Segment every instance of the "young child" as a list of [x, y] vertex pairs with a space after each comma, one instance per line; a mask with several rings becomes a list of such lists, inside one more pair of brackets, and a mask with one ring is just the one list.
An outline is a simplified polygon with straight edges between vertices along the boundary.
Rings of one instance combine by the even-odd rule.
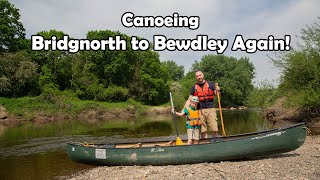
[[197, 110], [197, 105], [198, 107], [199, 100], [197, 96], [193, 96], [190, 102], [191, 102], [189, 107], [182, 109], [184, 110], [180, 113], [178, 112], [174, 112], [179, 116], [183, 116], [185, 115], [187, 119], [186, 125], [188, 137], [188, 143], [189, 145], [194, 144], [198, 144], [199, 140], [199, 135], [201, 124], [199, 110]]

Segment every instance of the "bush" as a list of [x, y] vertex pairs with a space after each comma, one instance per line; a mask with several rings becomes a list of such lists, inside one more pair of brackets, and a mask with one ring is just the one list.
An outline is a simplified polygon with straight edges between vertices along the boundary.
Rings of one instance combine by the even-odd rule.
[[56, 103], [61, 101], [60, 98], [60, 92], [58, 88], [55, 84], [51, 83], [47, 84], [45, 84], [42, 88], [42, 94], [39, 96], [40, 100], [47, 102]]
[[128, 98], [129, 92], [127, 88], [122, 87], [114, 85], [111, 85], [103, 91], [98, 94], [97, 99], [97, 100], [101, 101], [116, 102], [123, 102], [127, 100]]
[[277, 90], [273, 85], [266, 81], [262, 82], [261, 82], [258, 87], [255, 87], [249, 94], [248, 99], [246, 102], [246, 106], [253, 107], [267, 107], [271, 105], [275, 100], [278, 96]]
[[0, 54], [0, 96], [11, 97], [19, 97], [24, 96], [30, 94], [37, 94], [38, 92], [37, 77], [38, 79], [38, 65], [33, 62], [23, 53], [7, 53], [3, 54]]
[[320, 45], [320, 23], [316, 23], [303, 29], [300, 37], [302, 41], [300, 47], [285, 54], [278, 59], [274, 59], [273, 61], [276, 65], [282, 69], [283, 77], [282, 75], [281, 83], [279, 86], [279, 91], [286, 96], [288, 101], [291, 106], [295, 106], [307, 108], [315, 108], [320, 107], [320, 96], [319, 98], [320, 90], [319, 86], [320, 82], [320, 51], [319, 53]]
[[288, 95], [287, 102], [288, 100], [287, 104], [294, 107], [299, 106], [297, 107], [312, 108], [310, 109], [320, 106], [319, 101], [320, 103], [320, 89], [318, 88], [313, 88], [309, 86], [299, 90], [292, 90], [289, 92], [287, 92], [287, 97]]

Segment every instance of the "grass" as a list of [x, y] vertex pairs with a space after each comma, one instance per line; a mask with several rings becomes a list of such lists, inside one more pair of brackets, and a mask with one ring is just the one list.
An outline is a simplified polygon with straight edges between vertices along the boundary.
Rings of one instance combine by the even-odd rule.
[[125, 102], [114, 103], [93, 101], [89, 100], [81, 100], [76, 98], [66, 97], [57, 97], [53, 100], [48, 101], [43, 99], [40, 95], [36, 97], [30, 97], [10, 98], [0, 97], [0, 105], [4, 106], [7, 111], [15, 115], [28, 118], [40, 113], [48, 115], [53, 115], [57, 113], [63, 113], [69, 115], [75, 115], [83, 111], [88, 110], [104, 110], [113, 109], [124, 110], [122, 109], [133, 111], [136, 113], [142, 114], [148, 110], [150, 106], [143, 105], [130, 99]]

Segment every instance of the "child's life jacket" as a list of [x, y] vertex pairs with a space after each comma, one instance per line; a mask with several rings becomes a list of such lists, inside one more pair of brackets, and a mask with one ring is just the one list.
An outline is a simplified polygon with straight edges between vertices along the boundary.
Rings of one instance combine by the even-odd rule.
[[191, 126], [197, 126], [201, 125], [200, 116], [199, 111], [197, 110], [193, 110], [189, 107], [186, 108], [189, 114], [189, 116], [187, 116], [187, 124], [189, 124]]

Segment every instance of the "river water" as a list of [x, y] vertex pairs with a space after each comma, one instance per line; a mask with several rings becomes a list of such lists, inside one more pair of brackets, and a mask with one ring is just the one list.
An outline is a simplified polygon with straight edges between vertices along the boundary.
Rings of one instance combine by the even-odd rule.
[[[63, 120], [59, 122], [40, 124], [27, 123], [16, 127], [12, 127], [8, 128], [0, 126], [0, 179], [64, 179], [83, 170], [87, 170], [96, 167], [91, 165], [75, 163], [68, 159], [66, 148], [66, 143], [72, 141], [94, 143], [99, 143], [103, 142], [110, 143], [125, 141], [138, 138], [164, 137], [171, 136], [175, 139], [175, 129], [171, 114], [166, 116], [148, 117], [140, 117], [128, 119], [115, 119], [79, 121], [77, 120]], [[259, 111], [251, 110], [237, 110], [233, 111], [223, 111], [223, 117], [225, 130], [228, 135], [232, 135], [260, 131], [272, 128], [272, 124], [262, 118]], [[178, 130], [182, 136], [186, 133], [185, 124], [185, 119], [177, 118]], [[219, 119], [219, 134], [221, 134], [221, 124]]]

